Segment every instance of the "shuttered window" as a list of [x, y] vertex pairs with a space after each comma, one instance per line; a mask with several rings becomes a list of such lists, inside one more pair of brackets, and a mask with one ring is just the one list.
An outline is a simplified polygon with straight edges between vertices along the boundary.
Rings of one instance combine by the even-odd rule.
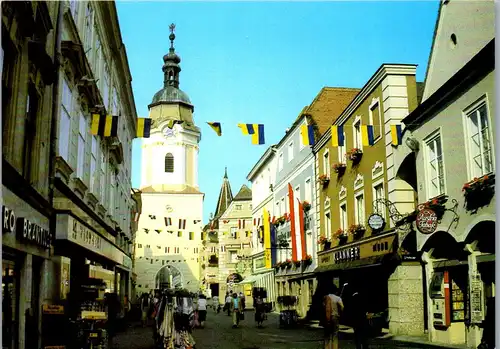
[[169, 173], [173, 173], [174, 171], [174, 157], [171, 153], [167, 153], [165, 157], [165, 172]]

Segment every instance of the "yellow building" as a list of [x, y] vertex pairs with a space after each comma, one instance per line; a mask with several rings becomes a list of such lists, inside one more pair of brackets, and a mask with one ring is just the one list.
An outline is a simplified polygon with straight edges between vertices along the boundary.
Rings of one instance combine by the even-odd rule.
[[[391, 131], [391, 125], [397, 124], [418, 105], [418, 93], [415, 79], [416, 65], [383, 64], [368, 81], [353, 100], [333, 123], [334, 127], [326, 132], [314, 147], [316, 166], [317, 213], [320, 238], [327, 241], [319, 244], [317, 276], [318, 280], [317, 294], [321, 293], [325, 284], [333, 282], [342, 289], [346, 304], [354, 292], [359, 291], [370, 299], [368, 312], [375, 314], [374, 323], [382, 327], [390, 326], [390, 332], [397, 334], [423, 334], [422, 278], [420, 265], [416, 262], [403, 260], [398, 252], [405, 236], [409, 231], [408, 226], [395, 227], [400, 218], [397, 211], [408, 212], [414, 207], [415, 201], [414, 193], [409, 185], [395, 177]], [[370, 144], [363, 144], [363, 129], [366, 124], [374, 126]], [[415, 250], [415, 243], [405, 249]]]

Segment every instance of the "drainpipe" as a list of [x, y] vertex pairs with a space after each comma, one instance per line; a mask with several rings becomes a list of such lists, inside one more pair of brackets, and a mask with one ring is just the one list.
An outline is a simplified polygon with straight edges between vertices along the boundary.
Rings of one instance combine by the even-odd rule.
[[[56, 40], [54, 48], [54, 60], [55, 78], [53, 82], [52, 109], [49, 149], [49, 204], [53, 207], [54, 194], [55, 166], [57, 132], [57, 130], [59, 92], [60, 60], [61, 55], [62, 27], [63, 10], [62, 10], [63, 2], [58, 2], [57, 13], [57, 19], [55, 29], [55, 34]], [[55, 237], [55, 214], [53, 214], [50, 219], [50, 231], [54, 233]]]

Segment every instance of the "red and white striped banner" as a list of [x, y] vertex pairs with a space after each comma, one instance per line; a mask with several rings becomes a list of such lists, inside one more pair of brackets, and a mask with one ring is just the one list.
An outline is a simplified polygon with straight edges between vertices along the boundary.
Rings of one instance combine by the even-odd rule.
[[171, 226], [172, 224], [172, 219], [169, 217], [164, 217], [165, 225], [166, 226]]
[[244, 229], [245, 227], [245, 220], [243, 219], [239, 219], [238, 222], [238, 229]]
[[297, 244], [296, 225], [296, 221], [295, 217], [297, 216], [298, 219], [298, 212], [296, 215], [296, 210], [295, 206], [299, 206], [295, 204], [293, 188], [292, 187], [289, 182], [288, 186], [290, 217], [291, 217], [290, 221], [291, 231], [290, 229], [292, 248], [292, 260], [297, 260]]
[[298, 206], [299, 222], [299, 229], [297, 229], [298, 233], [297, 239], [300, 243], [300, 247], [298, 244], [297, 247], [297, 251], [303, 261], [306, 257], [307, 253], [306, 248], [305, 234], [304, 227], [304, 214], [303, 205], [297, 197]]

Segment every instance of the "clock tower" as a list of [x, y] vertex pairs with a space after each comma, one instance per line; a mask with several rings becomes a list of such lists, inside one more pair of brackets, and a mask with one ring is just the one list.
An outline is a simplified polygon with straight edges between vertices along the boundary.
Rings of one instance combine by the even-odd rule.
[[198, 155], [201, 132], [194, 122], [193, 115], [194, 107], [186, 93], [179, 89], [180, 58], [174, 50], [175, 25], [171, 24], [169, 38], [171, 42], [169, 52], [163, 58], [164, 63], [162, 69], [164, 77], [163, 88], [156, 93], [148, 107], [152, 126], [149, 138], [142, 138], [141, 185], [142, 214], [139, 219], [135, 242], [134, 271], [137, 276], [136, 291], [138, 295], [156, 288], [185, 288], [192, 292], [198, 292], [201, 286], [200, 279], [200, 262], [199, 254], [203, 244], [201, 239], [204, 194], [199, 191], [198, 178]]
[[175, 24], [170, 26], [171, 33], [169, 37], [171, 44], [169, 51], [163, 58], [164, 63], [162, 69], [164, 77], [163, 88], [156, 93], [148, 107], [149, 111], [149, 116], [152, 120], [151, 136], [142, 140], [141, 188], [151, 187], [157, 191], [176, 191], [181, 192], [192, 189], [198, 190], [198, 163], [199, 143], [201, 139], [200, 129], [195, 125], [193, 117], [194, 107], [186, 93], [179, 89], [180, 57], [175, 53], [174, 42], [175, 36], [174, 32]]

